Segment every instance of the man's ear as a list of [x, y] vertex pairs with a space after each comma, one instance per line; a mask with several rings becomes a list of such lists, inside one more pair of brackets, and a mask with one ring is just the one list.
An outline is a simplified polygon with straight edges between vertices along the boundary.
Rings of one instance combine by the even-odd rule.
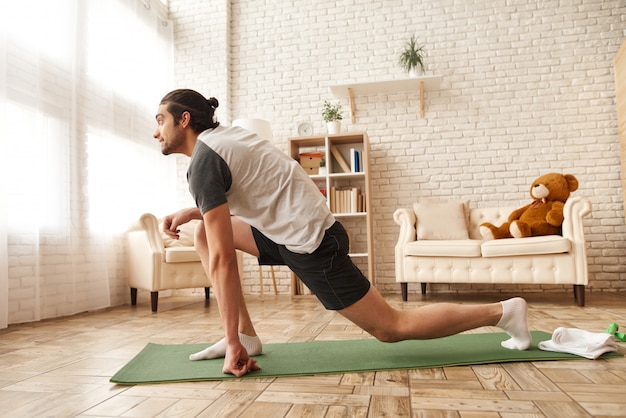
[[190, 125], [191, 116], [189, 112], [188, 111], [184, 111], [181, 116], [180, 121], [180, 125], [185, 128]]

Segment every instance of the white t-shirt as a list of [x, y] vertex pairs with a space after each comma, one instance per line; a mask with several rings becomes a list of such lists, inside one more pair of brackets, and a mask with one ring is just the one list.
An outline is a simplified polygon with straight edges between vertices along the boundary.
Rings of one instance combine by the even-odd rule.
[[242, 128], [220, 126], [200, 133], [191, 158], [187, 175], [190, 191], [202, 214], [227, 202], [231, 212], [278, 244], [284, 245], [291, 251], [298, 253], [311, 253], [317, 249], [325, 232], [335, 221], [323, 195], [297, 162], [267, 141], [255, 134]]

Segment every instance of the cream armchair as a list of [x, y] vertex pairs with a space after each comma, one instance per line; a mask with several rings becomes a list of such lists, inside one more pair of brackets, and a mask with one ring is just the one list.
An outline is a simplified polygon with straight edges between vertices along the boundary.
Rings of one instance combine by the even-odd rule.
[[[128, 246], [128, 281], [131, 291], [131, 304], [136, 306], [137, 296], [137, 289], [147, 290], [151, 292], [151, 303], [152, 311], [156, 313], [158, 306], [158, 295], [159, 291], [167, 290], [204, 287], [205, 291], [205, 298], [209, 300], [211, 283], [204, 271], [193, 243], [194, 230], [199, 221], [192, 221], [180, 227], [180, 240], [173, 240], [160, 231], [161, 222], [154, 214], [146, 213], [141, 216], [139, 220], [127, 234]], [[242, 273], [242, 254], [237, 250], [238, 262], [240, 277]]]

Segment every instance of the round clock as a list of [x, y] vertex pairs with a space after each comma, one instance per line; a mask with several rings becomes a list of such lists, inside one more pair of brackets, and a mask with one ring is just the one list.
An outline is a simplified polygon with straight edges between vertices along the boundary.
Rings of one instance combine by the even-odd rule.
[[303, 123], [299, 123], [297, 127], [297, 131], [298, 135], [303, 136], [312, 136], [313, 134], [313, 127], [311, 123], [307, 122], [301, 122]]

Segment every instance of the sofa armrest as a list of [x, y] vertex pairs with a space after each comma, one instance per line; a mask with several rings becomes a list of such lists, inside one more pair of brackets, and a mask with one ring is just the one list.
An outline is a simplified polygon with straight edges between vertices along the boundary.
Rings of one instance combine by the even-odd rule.
[[577, 285], [588, 285], [588, 269], [586, 255], [586, 247], [583, 224], [583, 217], [587, 215], [591, 212], [591, 205], [590, 200], [584, 197], [577, 196], [575, 197], [570, 197], [566, 202], [563, 209], [564, 219], [562, 226], [562, 235], [570, 240], [572, 244], [572, 251], [577, 262], [575, 266], [576, 270], [576, 277], [579, 279]]
[[575, 197], [570, 197], [566, 202], [563, 209], [563, 214], [564, 218], [562, 226], [562, 235], [574, 242], [584, 242], [583, 222], [582, 218], [591, 212], [591, 205], [590, 200], [584, 197], [577, 196]]
[[415, 214], [412, 210], [404, 208], [400, 208], [395, 211], [393, 215], [394, 222], [400, 226], [400, 230], [398, 240], [396, 245], [399, 245], [414, 241], [416, 240], [416, 218]]

